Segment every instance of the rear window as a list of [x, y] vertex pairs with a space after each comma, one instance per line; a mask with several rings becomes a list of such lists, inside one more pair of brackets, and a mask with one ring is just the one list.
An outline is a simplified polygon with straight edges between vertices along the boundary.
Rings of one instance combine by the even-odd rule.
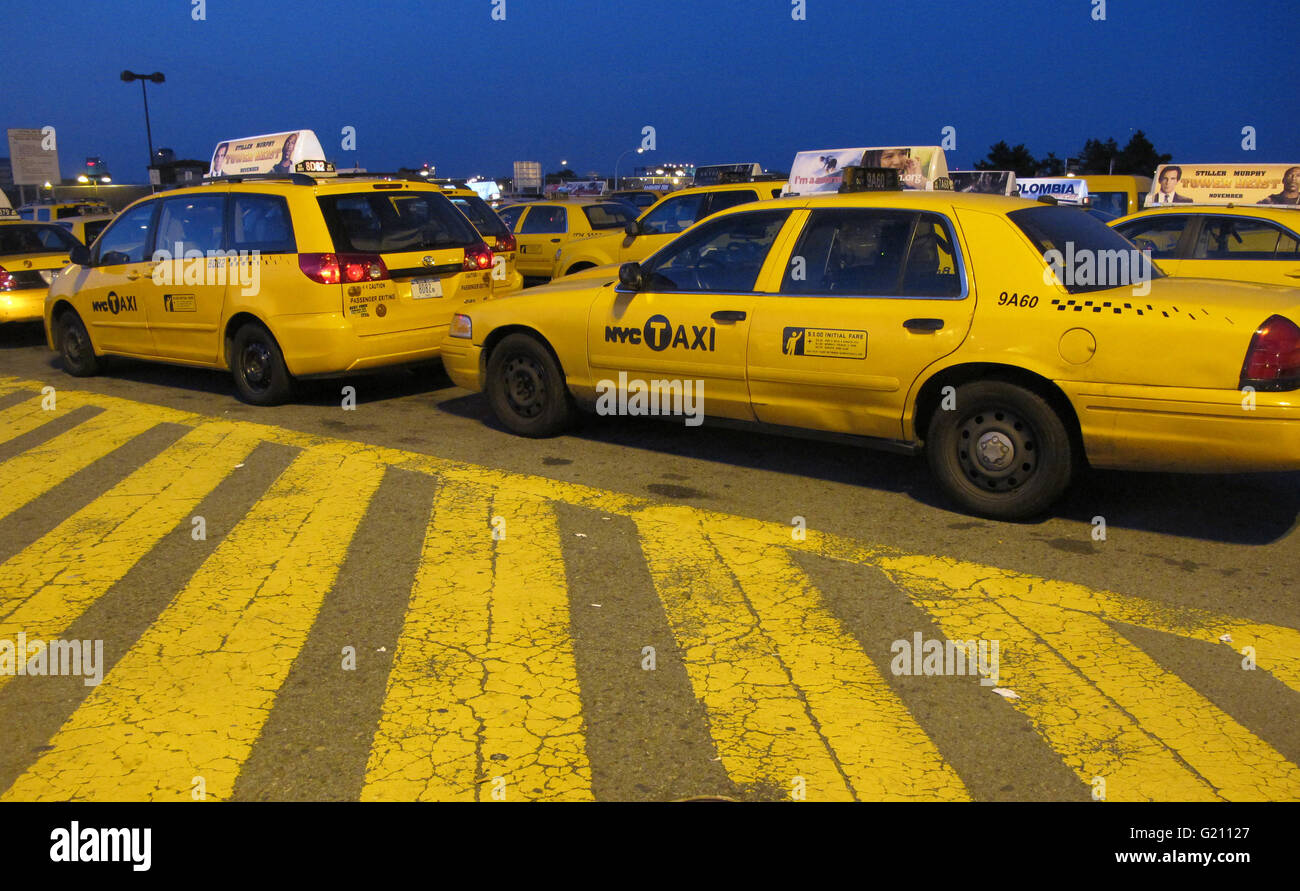
[[[1068, 293], [1080, 293], [1139, 284], [1144, 280], [1165, 277], [1145, 252], [1140, 251], [1126, 238], [1097, 219], [1075, 207], [1045, 205], [1012, 211], [1007, 216], [1032, 242], [1046, 263], [1051, 263], [1047, 255], [1053, 251], [1058, 252], [1053, 258], [1066, 274], [1061, 279]], [[1098, 275], [1100, 269], [1107, 269], [1112, 275]], [[1122, 256], [1124, 263], [1115, 262]]]
[[6, 225], [0, 227], [0, 256], [40, 253], [65, 253], [78, 243], [74, 236], [57, 226], [32, 226]]
[[1124, 192], [1090, 192], [1091, 204], [1093, 208], [1117, 217], [1128, 215], [1128, 195]]
[[630, 222], [634, 221], [637, 215], [634, 207], [623, 204], [607, 203], [584, 206], [583, 210], [593, 230], [614, 229], [622, 229]]
[[478, 196], [457, 196], [450, 199], [453, 204], [464, 214], [483, 236], [506, 237], [511, 232], [486, 202]]
[[469, 247], [482, 239], [462, 214], [441, 193], [402, 191], [363, 193], [325, 196], [318, 199], [336, 250], [346, 252], [388, 253]]

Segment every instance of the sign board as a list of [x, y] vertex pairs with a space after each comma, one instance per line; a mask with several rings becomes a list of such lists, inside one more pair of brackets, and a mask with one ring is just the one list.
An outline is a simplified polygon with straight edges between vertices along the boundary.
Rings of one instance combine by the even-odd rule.
[[1017, 195], [1017, 179], [1014, 171], [974, 170], [972, 171], [952, 171], [949, 175], [953, 183], [953, 189], [958, 192], [1007, 195], [1012, 196]]
[[48, 135], [40, 129], [8, 129], [8, 140], [14, 185], [43, 185], [48, 182], [57, 186], [61, 180], [55, 136], [52, 129]]
[[877, 168], [891, 168], [898, 171], [902, 189], [931, 189], [935, 179], [949, 176], [944, 150], [937, 146], [894, 146], [806, 151], [797, 154], [792, 164], [787, 187], [787, 194], [808, 194], [838, 191], [843, 181], [843, 167], [850, 166]]
[[726, 182], [746, 182], [751, 181], [756, 177], [762, 175], [763, 171], [760, 163], [741, 163], [710, 165], [697, 167], [692, 185], [697, 186], [717, 185]]
[[1157, 168], [1151, 190], [1146, 199], [1146, 206], [1161, 204], [1253, 204], [1300, 205], [1300, 165], [1276, 164], [1189, 164], [1179, 165], [1167, 164]]
[[227, 140], [219, 143], [214, 150], [207, 176], [213, 177], [271, 173], [289, 174], [297, 171], [301, 162], [324, 162], [324, 152], [314, 132], [309, 129]]
[[516, 192], [528, 189], [540, 190], [543, 184], [542, 177], [542, 171], [540, 162], [514, 162], [514, 188]]
[[570, 197], [595, 197], [603, 195], [607, 185], [604, 180], [571, 180], [563, 183], [547, 187], [548, 193], [559, 195], [566, 195]]
[[1031, 200], [1036, 200], [1048, 195], [1061, 204], [1080, 205], [1087, 203], [1088, 195], [1088, 185], [1083, 179], [1072, 177], [1037, 177], [1018, 180], [1017, 184], [1019, 197]]
[[501, 198], [501, 190], [499, 186], [496, 182], [488, 180], [468, 182], [467, 186], [477, 194], [481, 198], [486, 201], [495, 200]]

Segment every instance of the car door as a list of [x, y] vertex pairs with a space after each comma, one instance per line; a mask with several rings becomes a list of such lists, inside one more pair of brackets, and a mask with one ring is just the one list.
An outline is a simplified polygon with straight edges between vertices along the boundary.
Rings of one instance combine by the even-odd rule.
[[755, 299], [747, 356], [749, 387], [755, 415], [760, 422], [893, 439], [901, 438], [904, 403], [912, 383], [927, 366], [956, 349], [969, 331], [975, 303], [952, 221], [942, 214], [901, 209], [819, 207], [808, 212], [775, 292]]
[[1266, 283], [1295, 287], [1300, 286], [1300, 240], [1295, 232], [1264, 219], [1239, 215], [1205, 214], [1193, 244], [1178, 268], [1181, 275]]
[[518, 248], [517, 267], [524, 276], [547, 277], [551, 275], [555, 251], [560, 245], [569, 229], [567, 213], [568, 208], [562, 205], [536, 205], [528, 208], [517, 228], [516, 239]]
[[1182, 270], [1184, 252], [1188, 248], [1200, 216], [1196, 213], [1180, 212], [1154, 214], [1118, 224], [1114, 228], [1141, 250], [1146, 251], [1164, 273], [1173, 276], [1190, 274]]
[[791, 211], [787, 209], [725, 215], [682, 236], [642, 264], [643, 286], [637, 291], [620, 286], [603, 289], [591, 309], [588, 326], [588, 356], [594, 379], [618, 383], [640, 381], [640, 386], [661, 391], [672, 381], [693, 381], [693, 391], [702, 394], [703, 412], [711, 416], [753, 420], [745, 369], [746, 350], [756, 282]]
[[151, 281], [141, 289], [141, 300], [152, 331], [157, 355], [164, 359], [211, 364], [217, 361], [222, 318], [227, 289], [232, 281], [239, 288], [239, 266], [226, 255], [228, 249], [226, 228], [227, 196], [219, 191], [208, 194], [192, 194], [163, 199], [155, 226], [156, 232]]
[[75, 284], [79, 309], [97, 350], [131, 355], [154, 356], [154, 345], [142, 299], [147, 287], [152, 285], [150, 260], [154, 233], [154, 220], [160, 201], [151, 200], [127, 210], [104, 231], [97, 242], [91, 265], [82, 269]]

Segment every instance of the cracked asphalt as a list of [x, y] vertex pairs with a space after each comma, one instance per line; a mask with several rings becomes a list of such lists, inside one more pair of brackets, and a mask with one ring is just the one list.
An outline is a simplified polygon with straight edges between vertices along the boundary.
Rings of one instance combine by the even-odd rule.
[[[659, 800], [705, 797], [781, 800], [1300, 800], [1300, 474], [1214, 477], [1088, 473], [1049, 518], [1007, 525], [954, 513], [932, 487], [922, 461], [825, 444], [633, 419], [589, 419], [567, 436], [534, 442], [497, 429], [481, 397], [456, 389], [436, 367], [308, 384], [296, 403], [266, 410], [239, 404], [223, 374], [121, 361], [91, 380], [65, 376], [34, 326], [0, 328], [0, 600], [0, 796], [7, 800]], [[103, 640], [103, 680], [5, 673], [5, 641]], [[925, 641], [998, 642], [997, 678], [925, 671], [905, 652], [918, 635]], [[341, 408], [341, 387], [356, 387], [356, 411]], [[42, 406], [44, 386], [55, 387], [55, 407]]]

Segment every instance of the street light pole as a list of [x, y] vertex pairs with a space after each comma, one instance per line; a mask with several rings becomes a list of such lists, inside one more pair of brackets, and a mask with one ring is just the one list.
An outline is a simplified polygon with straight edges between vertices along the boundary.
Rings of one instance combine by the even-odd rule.
[[633, 150], [627, 150], [622, 153], [616, 161], [615, 169], [614, 186], [615, 191], [619, 189], [618, 167], [623, 157], [634, 151], [639, 154], [643, 153], [646, 149], [638, 147]]
[[130, 82], [138, 79], [141, 83], [146, 121], [146, 128], [149, 153], [148, 169], [154, 163], [151, 127], [147, 98], [146, 82], [151, 81], [155, 83], [165, 83], [165, 76], [160, 72], [154, 72], [150, 74], [140, 74], [127, 70], [121, 72], [120, 78], [124, 82]]

